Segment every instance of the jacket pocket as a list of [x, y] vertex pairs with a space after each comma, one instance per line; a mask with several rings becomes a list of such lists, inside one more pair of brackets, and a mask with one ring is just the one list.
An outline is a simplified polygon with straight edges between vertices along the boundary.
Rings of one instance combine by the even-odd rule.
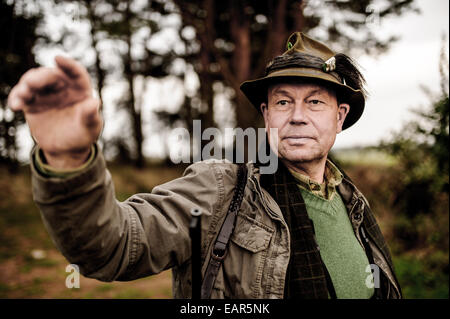
[[259, 252], [268, 248], [273, 233], [273, 229], [247, 216], [242, 214], [238, 214], [234, 231], [231, 237], [231, 241], [232, 241], [239, 246], [253, 253]]
[[267, 257], [271, 248], [271, 241], [274, 231], [273, 229], [250, 217], [243, 214], [238, 214], [235, 227], [229, 243], [228, 251], [223, 263], [222, 272], [223, 277], [218, 280], [216, 287], [224, 291], [224, 295], [233, 298], [263, 298], [264, 292], [263, 274], [268, 272], [264, 271], [267, 267]]

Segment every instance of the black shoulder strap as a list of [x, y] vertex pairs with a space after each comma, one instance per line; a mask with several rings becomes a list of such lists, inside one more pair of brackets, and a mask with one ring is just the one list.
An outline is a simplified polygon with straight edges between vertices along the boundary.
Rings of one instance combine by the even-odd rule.
[[229, 240], [234, 230], [235, 222], [244, 194], [245, 187], [247, 182], [247, 167], [245, 163], [239, 165], [237, 176], [237, 183], [233, 197], [226, 216], [214, 245], [210, 260], [206, 270], [201, 289], [201, 299], [210, 299], [213, 286], [222, 262], [225, 257]]

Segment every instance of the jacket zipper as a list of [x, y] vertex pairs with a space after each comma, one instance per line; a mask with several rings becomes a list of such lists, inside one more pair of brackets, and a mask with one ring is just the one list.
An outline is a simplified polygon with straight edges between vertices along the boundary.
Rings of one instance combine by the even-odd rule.
[[387, 262], [387, 260], [382, 251], [378, 246], [376, 242], [371, 238], [370, 234], [367, 234], [366, 239], [367, 237], [367, 241], [369, 244], [369, 238], [370, 238], [372, 243], [377, 249], [384, 260], [384, 262], [392, 273], [392, 276], [388, 275], [383, 269], [382, 267], [379, 267], [384, 274], [392, 284], [397, 292], [398, 296], [401, 296], [398, 286], [393, 274], [393, 270], [392, 270]]
[[[358, 221], [358, 224], [354, 229], [355, 234], [359, 243], [363, 248], [364, 249], [366, 249], [361, 239], [361, 236], [359, 232], [360, 227], [362, 223], [362, 222]], [[353, 213], [360, 200], [358, 197], [356, 201], [353, 205], [350, 211], [349, 215], [352, 219], [356, 218], [353, 216]], [[354, 224], [352, 220], [352, 229]], [[364, 203], [361, 204], [364, 205]]]
[[[366, 255], [368, 255], [369, 262], [372, 264], [375, 264], [372, 251], [370, 247], [369, 240], [370, 234], [366, 234], [363, 226], [361, 221], [357, 227], [358, 231], [356, 233], [358, 239], [366, 252]], [[379, 268], [392, 284], [397, 291], [398, 295], [400, 295], [399, 289], [394, 277], [391, 278], [381, 266]], [[387, 263], [387, 259], [384, 255], [382, 251], [371, 237], [371, 241], [378, 250], [381, 256], [384, 260], [382, 261], [388, 266], [386, 267], [390, 268], [389, 264]], [[356, 202], [353, 206], [351, 210], [351, 214], [357, 205], [357, 204], [361, 202], [361, 210], [364, 210], [365, 201], [358, 196]]]

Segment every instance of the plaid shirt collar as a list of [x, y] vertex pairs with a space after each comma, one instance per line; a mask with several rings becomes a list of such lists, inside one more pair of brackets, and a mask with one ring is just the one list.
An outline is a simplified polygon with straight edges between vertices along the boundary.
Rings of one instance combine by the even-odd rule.
[[325, 168], [324, 179], [324, 183], [320, 184], [314, 181], [307, 176], [289, 169], [289, 171], [295, 179], [299, 187], [310, 192], [319, 197], [329, 200], [331, 200], [336, 192], [336, 187], [341, 184], [343, 179], [343, 175], [335, 165], [331, 161], [327, 159]]

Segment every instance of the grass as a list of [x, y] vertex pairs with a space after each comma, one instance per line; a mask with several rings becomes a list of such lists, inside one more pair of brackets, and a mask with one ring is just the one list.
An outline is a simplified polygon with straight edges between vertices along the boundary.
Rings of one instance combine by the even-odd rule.
[[374, 148], [361, 148], [341, 149], [337, 149], [332, 151], [332, 156], [338, 159], [339, 161], [348, 165], [373, 165], [385, 167], [390, 167], [396, 165], [397, 161], [395, 157], [377, 148], [373, 147]]
[[[171, 298], [171, 272], [167, 271], [157, 275], [129, 282], [118, 282], [106, 283], [80, 276], [80, 288], [69, 289], [65, 287], [67, 261], [56, 249], [50, 237], [44, 227], [38, 210], [32, 201], [29, 167], [24, 167], [16, 174], [12, 174], [0, 166], [0, 185], [2, 192], [0, 199], [0, 298]], [[448, 298], [448, 211], [432, 218], [426, 216], [416, 221], [406, 220], [393, 206], [395, 194], [393, 191], [398, 173], [391, 160], [375, 152], [361, 160], [356, 152], [348, 156], [342, 153], [335, 154], [347, 173], [355, 182], [369, 200], [391, 249], [397, 273], [405, 298]], [[157, 167], [140, 170], [130, 167], [112, 164], [108, 166], [112, 174], [118, 200], [124, 200], [133, 194], [141, 192], [148, 192], [155, 186], [180, 176], [184, 170], [180, 167]], [[407, 247], [404, 242], [400, 241], [395, 231], [404, 224], [406, 230], [412, 227], [426, 234], [411, 247]], [[44, 254], [39, 258], [33, 257], [33, 250], [41, 250]]]

